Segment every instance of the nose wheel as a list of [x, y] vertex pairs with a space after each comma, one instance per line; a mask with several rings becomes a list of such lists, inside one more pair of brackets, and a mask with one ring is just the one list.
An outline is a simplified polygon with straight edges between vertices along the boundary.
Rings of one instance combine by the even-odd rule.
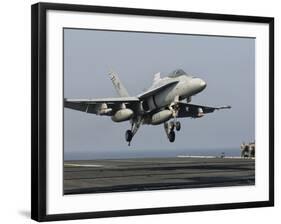
[[165, 122], [164, 124], [164, 128], [167, 135], [167, 137], [170, 142], [174, 142], [175, 140], [175, 130], [178, 131], [181, 129], [181, 123], [178, 121], [174, 122], [176, 121], [173, 121], [169, 122]]
[[176, 103], [179, 102], [179, 96], [176, 96], [174, 101], [169, 107], [169, 108], [172, 113], [173, 120], [170, 122], [169, 123], [165, 122], [164, 124], [164, 128], [168, 138], [170, 142], [174, 142], [175, 140], [175, 133], [174, 128], [176, 131], [180, 131], [181, 127], [181, 123], [178, 121], [177, 120], [179, 109], [179, 105]]
[[168, 133], [168, 138], [170, 142], [174, 142], [175, 140], [175, 132], [174, 131], [170, 131], [169, 135]]
[[178, 121], [176, 121], [175, 124], [176, 130], [179, 131], [180, 131], [181, 127], [181, 123]]

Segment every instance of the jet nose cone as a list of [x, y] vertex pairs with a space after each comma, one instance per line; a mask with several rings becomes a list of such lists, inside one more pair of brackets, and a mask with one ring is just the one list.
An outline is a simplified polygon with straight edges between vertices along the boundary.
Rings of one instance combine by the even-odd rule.
[[207, 84], [203, 79], [198, 79], [197, 82], [199, 84], [197, 84], [199, 88], [201, 91], [206, 88]]
[[206, 88], [207, 84], [204, 80], [201, 80], [200, 84], [202, 88]]

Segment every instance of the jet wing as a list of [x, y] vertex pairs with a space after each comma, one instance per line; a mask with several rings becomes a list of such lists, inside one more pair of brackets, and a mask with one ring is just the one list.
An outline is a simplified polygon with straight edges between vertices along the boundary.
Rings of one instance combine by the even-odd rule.
[[173, 81], [162, 85], [151, 89], [137, 96], [141, 99], [143, 99], [150, 96], [154, 95], [160, 91], [169, 87], [176, 85], [179, 81], [175, 80], [177, 81]]
[[119, 109], [124, 103], [126, 106], [126, 108], [131, 108], [129, 109], [135, 110], [137, 107], [139, 102], [140, 102], [139, 98], [135, 97], [120, 97], [116, 98], [108, 98], [86, 99], [67, 99], [69, 98], [64, 99], [64, 107], [75, 110], [83, 111], [83, 112], [96, 114], [101, 115], [106, 115], [110, 116]]
[[210, 113], [214, 112], [216, 110], [225, 109], [229, 109], [232, 107], [230, 106], [212, 107], [200, 105], [191, 104], [189, 103], [179, 102], [178, 104], [180, 108], [179, 107], [178, 117], [200, 117], [200, 114], [197, 113], [199, 113], [203, 114]]

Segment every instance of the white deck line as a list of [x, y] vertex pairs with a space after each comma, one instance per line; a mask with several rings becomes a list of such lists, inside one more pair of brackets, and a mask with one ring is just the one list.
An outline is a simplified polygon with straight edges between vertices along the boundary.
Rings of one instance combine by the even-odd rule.
[[104, 165], [90, 164], [80, 164], [68, 163], [63, 164], [66, 166], [82, 167], [103, 167]]

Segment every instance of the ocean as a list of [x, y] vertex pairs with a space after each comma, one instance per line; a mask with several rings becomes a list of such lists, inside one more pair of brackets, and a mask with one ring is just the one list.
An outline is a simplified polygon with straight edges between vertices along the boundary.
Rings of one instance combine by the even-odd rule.
[[240, 156], [240, 148], [227, 148], [223, 149], [178, 149], [174, 150], [170, 149], [145, 150], [137, 149], [116, 149], [102, 152], [88, 151], [83, 151], [79, 152], [78, 150], [75, 152], [64, 152], [64, 160], [85, 160], [108, 159], [118, 159], [141, 158], [159, 158], [183, 156], [218, 156], [218, 157], [222, 155], [227, 156]]

